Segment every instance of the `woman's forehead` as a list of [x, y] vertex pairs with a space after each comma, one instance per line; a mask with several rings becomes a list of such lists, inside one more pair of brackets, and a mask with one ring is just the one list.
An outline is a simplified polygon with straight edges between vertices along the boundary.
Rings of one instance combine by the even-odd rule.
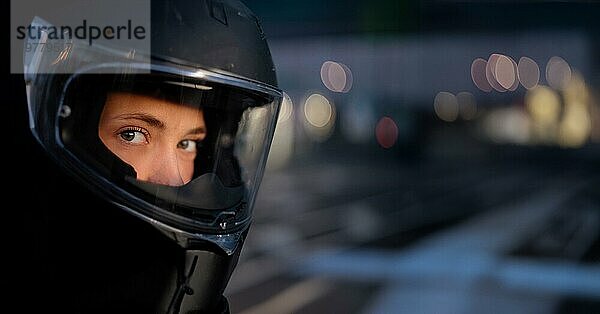
[[183, 113], [194, 114], [202, 111], [202, 107], [195, 106], [185, 103], [178, 103], [173, 101], [152, 96], [128, 92], [110, 92], [107, 97], [105, 106], [110, 110], [129, 111], [152, 111], [159, 112], [164, 111], [170, 114]]
[[192, 125], [197, 127], [205, 125], [203, 113], [202, 109], [185, 104], [181, 104], [174, 102], [150, 96], [127, 92], [110, 92], [107, 98], [104, 111], [108, 117], [125, 119], [130, 118], [134, 118], [137, 116], [148, 116], [160, 121], [166, 126], [179, 125], [187, 126]]

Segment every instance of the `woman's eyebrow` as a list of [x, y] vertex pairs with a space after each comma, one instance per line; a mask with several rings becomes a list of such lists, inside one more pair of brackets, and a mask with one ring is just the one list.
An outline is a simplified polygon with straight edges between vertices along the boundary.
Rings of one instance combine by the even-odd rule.
[[132, 119], [139, 120], [145, 122], [151, 126], [158, 128], [163, 129], [165, 128], [165, 124], [161, 121], [155, 117], [151, 115], [143, 113], [131, 113], [129, 114], [122, 114], [115, 117], [118, 119], [127, 120]]
[[187, 132], [187, 136], [188, 135], [205, 134], [206, 132], [206, 128], [204, 127], [196, 127], [198, 128], [191, 129], [191, 130]]

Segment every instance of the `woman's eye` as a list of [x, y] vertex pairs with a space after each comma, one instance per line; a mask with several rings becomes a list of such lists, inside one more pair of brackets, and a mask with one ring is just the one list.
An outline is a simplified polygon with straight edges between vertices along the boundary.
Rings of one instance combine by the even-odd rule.
[[178, 143], [177, 147], [187, 152], [195, 153], [197, 149], [197, 143], [196, 141], [188, 140], [183, 140]]
[[128, 130], [120, 133], [119, 134], [119, 135], [123, 140], [132, 144], [139, 144], [147, 142], [145, 135], [143, 133], [139, 131]]

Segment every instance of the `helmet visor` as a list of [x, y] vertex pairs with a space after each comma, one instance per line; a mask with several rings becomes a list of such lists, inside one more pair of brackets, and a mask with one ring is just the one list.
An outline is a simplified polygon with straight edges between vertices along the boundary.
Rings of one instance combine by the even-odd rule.
[[131, 196], [151, 205], [139, 208], [166, 218], [180, 217], [196, 226], [202, 226], [212, 230], [224, 230], [247, 221], [266, 159], [280, 98], [208, 81], [193, 80], [177, 75], [154, 72], [149, 74], [122, 75], [93, 74], [79, 75], [70, 79], [65, 89], [63, 103], [58, 114], [58, 127], [60, 140], [68, 151], [94, 172]]

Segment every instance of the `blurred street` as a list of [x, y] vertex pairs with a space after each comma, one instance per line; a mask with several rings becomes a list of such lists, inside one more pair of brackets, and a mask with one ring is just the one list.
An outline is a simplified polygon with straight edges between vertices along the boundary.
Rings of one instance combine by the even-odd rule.
[[532, 3], [504, 1], [377, 1], [313, 1], [277, 6], [259, 0], [249, 2], [264, 19], [264, 31], [271, 36], [272, 53], [286, 97], [281, 109], [266, 173], [255, 206], [255, 218], [237, 268], [226, 291], [233, 313], [600, 313], [600, 87], [599, 38], [600, 8], [592, 3], [543, 1]]
[[[566, 302], [585, 305], [584, 310], [575, 313], [590, 313], [600, 310], [600, 214], [597, 172], [592, 174], [587, 163], [571, 164], [548, 160], [508, 159], [501, 161], [452, 161], [433, 163], [406, 163], [349, 151], [349, 156], [309, 161], [278, 171], [267, 171], [256, 207], [256, 217], [237, 269], [227, 290], [234, 313], [560, 313]], [[363, 160], [371, 157], [368, 165]]]

